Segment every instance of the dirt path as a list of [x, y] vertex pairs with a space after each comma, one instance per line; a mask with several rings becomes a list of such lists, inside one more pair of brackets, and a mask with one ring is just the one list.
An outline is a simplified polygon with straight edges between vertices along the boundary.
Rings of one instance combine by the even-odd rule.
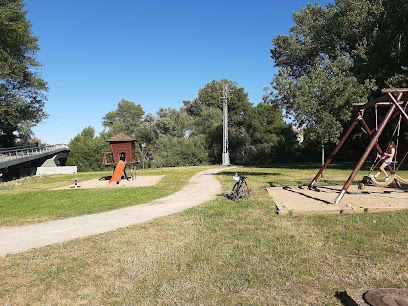
[[33, 225], [14, 227], [6, 227], [0, 228], [0, 256], [4, 256], [8, 254], [23, 252], [27, 250], [57, 243], [60, 243], [74, 239], [107, 232], [139, 223], [145, 222], [160, 217], [179, 212], [198, 205], [215, 198], [220, 192], [221, 185], [214, 174], [227, 168], [206, 170], [194, 175], [186, 186], [180, 191], [174, 194], [164, 198], [156, 200], [146, 204], [138, 205], [107, 212], [42, 223]]

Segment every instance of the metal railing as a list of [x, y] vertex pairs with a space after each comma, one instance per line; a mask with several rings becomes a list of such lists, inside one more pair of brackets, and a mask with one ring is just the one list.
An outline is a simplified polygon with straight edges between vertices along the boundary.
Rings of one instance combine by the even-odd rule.
[[64, 144], [56, 144], [54, 145], [31, 146], [19, 148], [18, 147], [2, 149], [0, 151], [0, 163], [24, 158], [36, 156], [47, 153], [51, 153], [57, 151], [69, 150], [68, 145]]

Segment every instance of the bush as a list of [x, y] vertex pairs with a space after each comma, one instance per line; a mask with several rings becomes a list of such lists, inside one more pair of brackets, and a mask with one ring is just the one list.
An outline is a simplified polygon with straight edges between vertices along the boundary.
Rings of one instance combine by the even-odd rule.
[[152, 164], [153, 167], [166, 167], [189, 166], [194, 166], [208, 164], [209, 159], [205, 147], [204, 136], [200, 135], [188, 139], [182, 138], [175, 139], [169, 136], [165, 136], [158, 139], [152, 154], [153, 159]]

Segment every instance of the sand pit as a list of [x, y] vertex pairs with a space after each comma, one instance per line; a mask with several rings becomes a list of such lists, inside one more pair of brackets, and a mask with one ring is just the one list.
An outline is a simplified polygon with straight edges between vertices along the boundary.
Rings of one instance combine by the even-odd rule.
[[92, 179], [92, 180], [81, 181], [78, 185], [80, 187], [75, 187], [73, 183], [66, 186], [53, 189], [51, 190], [72, 189], [79, 189], [102, 188], [113, 188], [134, 187], [138, 187], [155, 186], [165, 175], [161, 175], [159, 176], [145, 176], [143, 177], [139, 176], [134, 180], [121, 180], [119, 184], [115, 184], [109, 185], [109, 181], [107, 180]]
[[278, 215], [285, 215], [332, 214], [339, 213], [356, 213], [386, 211], [408, 209], [408, 192], [395, 188], [388, 188], [368, 186], [363, 190], [359, 190], [356, 185], [352, 185], [344, 196], [340, 204], [335, 205], [333, 204], [338, 194], [341, 190], [343, 186], [318, 186], [320, 192], [313, 190], [308, 190], [306, 186], [301, 188], [297, 187], [273, 187], [267, 188], [268, 193], [273, 199], [276, 205]]

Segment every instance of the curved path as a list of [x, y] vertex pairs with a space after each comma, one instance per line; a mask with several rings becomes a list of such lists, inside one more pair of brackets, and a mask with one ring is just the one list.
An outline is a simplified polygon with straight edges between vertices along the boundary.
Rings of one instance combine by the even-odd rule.
[[187, 185], [181, 190], [172, 195], [148, 203], [96, 214], [88, 215], [53, 221], [33, 225], [13, 227], [4, 227], [0, 228], [0, 256], [4, 256], [8, 254], [23, 252], [27, 250], [74, 239], [107, 232], [139, 223], [145, 222], [160, 217], [179, 212], [198, 205], [215, 198], [220, 191], [221, 186], [214, 174], [227, 168], [220, 168], [216, 169], [211, 169], [200, 172], [192, 177]]

